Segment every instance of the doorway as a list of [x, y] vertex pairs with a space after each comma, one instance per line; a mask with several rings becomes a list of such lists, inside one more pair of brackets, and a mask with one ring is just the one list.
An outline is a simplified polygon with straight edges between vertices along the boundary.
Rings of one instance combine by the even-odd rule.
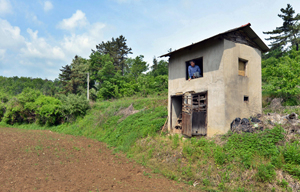
[[194, 135], [206, 135], [207, 133], [207, 92], [203, 92], [205, 93], [188, 93], [184, 94], [183, 98], [182, 117], [182, 133], [190, 137]]
[[207, 134], [207, 92], [197, 93], [191, 92], [193, 93], [189, 92], [184, 94], [171, 96], [171, 120], [170, 118], [172, 130], [175, 133], [181, 133], [185, 135], [190, 137], [194, 135], [203, 135], [203, 136]]

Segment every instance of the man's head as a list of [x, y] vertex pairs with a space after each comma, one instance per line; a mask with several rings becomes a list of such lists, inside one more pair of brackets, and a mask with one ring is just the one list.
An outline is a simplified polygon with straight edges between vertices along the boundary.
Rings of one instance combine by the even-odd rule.
[[193, 68], [195, 66], [195, 62], [192, 60], [191, 62], [190, 60], [190, 64]]

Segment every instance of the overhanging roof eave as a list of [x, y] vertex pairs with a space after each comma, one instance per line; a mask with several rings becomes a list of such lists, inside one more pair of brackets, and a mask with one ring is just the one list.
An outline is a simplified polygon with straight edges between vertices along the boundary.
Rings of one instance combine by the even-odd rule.
[[210, 40], [222, 35], [238, 30], [242, 30], [251, 38], [253, 42], [255, 42], [262, 52], [268, 52], [269, 50], [268, 46], [262, 41], [259, 37], [251, 28], [251, 24], [249, 23], [247, 24], [237, 28], [232, 29], [216, 35], [203, 40], [193, 44], [186, 46], [174, 51], [167, 53], [158, 57], [167, 57], [172, 55], [173, 53], [178, 52], [196, 45], [204, 42], [208, 40]]

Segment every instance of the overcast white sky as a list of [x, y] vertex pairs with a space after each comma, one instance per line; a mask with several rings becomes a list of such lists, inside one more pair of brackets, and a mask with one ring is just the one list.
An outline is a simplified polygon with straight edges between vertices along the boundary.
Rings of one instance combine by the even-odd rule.
[[29, 0], [25, 1], [17, 0], [0, 0], [0, 76], [9, 77], [14, 76], [35, 77], [54, 79], [58, 77], [61, 67], [71, 63], [72, 59], [76, 55], [88, 58], [95, 45], [121, 35], [126, 37], [128, 46], [132, 48], [133, 54], [129, 57], [134, 57], [138, 55], [144, 55], [147, 62], [151, 65], [154, 56], [159, 56], [167, 52], [169, 48], [176, 49], [225, 31], [248, 23], [252, 24], [252, 29], [263, 39], [267, 37], [261, 32], [269, 31], [282, 24], [282, 20], [276, 15], [280, 13], [280, 8], [285, 8], [288, 2], [300, 14], [300, 0], [287, 1], [283, 0], [262, 0], [258, 1], [222, 0], [209, 1], [199, 0], [105, 0], [98, 1], [60, 0], [45, 1], [41, 0]]

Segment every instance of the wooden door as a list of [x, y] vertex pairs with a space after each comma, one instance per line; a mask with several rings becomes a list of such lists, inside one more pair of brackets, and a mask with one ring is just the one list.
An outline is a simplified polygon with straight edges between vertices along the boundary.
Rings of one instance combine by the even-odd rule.
[[190, 137], [192, 136], [192, 114], [189, 114], [185, 112], [183, 112], [182, 115], [182, 134], [183, 134]]
[[183, 134], [190, 137], [192, 136], [192, 107], [191, 98], [191, 94], [186, 94], [183, 96], [182, 109], [182, 134]]
[[193, 112], [192, 119], [192, 135], [206, 135], [206, 112]]

